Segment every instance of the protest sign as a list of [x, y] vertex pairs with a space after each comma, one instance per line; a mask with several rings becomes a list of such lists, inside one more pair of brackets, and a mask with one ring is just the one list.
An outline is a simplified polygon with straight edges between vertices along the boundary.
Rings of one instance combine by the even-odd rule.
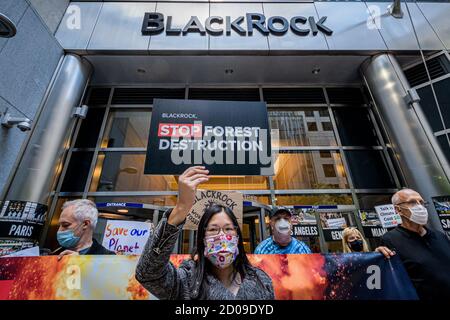
[[260, 102], [186, 100], [176, 100], [154, 99], [144, 174], [180, 174], [189, 167], [196, 165], [205, 165], [212, 175], [272, 175], [273, 171], [271, 155], [271, 141], [266, 103]]
[[401, 224], [402, 221], [400, 216], [395, 210], [393, 205], [391, 204], [387, 204], [385, 205], [375, 206], [375, 209], [377, 213], [383, 228], [388, 228], [395, 227], [400, 224]]
[[233, 191], [224, 191], [202, 190], [197, 190], [194, 204], [189, 213], [186, 219], [186, 222], [183, 228], [187, 230], [197, 230], [198, 225], [203, 214], [205, 209], [212, 204], [215, 203], [228, 207], [232, 210], [237, 220], [240, 227], [242, 227], [243, 211], [243, 197], [242, 193], [237, 192]]
[[112, 220], [108, 220], [105, 228], [102, 245], [109, 250], [116, 252], [117, 254], [132, 255], [141, 254], [151, 232], [151, 225], [150, 223], [134, 221]]

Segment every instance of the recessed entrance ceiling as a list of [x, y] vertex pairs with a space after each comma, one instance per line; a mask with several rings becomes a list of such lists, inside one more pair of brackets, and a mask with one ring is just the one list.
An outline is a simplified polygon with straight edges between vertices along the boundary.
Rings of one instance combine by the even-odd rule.
[[[94, 55], [85, 57], [93, 64], [95, 70], [92, 84], [99, 85], [103, 84], [108, 85], [121, 84], [138, 85], [161, 84], [206, 84], [210, 85], [219, 84], [302, 84], [306, 85], [313, 84], [353, 84], [360, 83], [359, 66], [368, 56], [213, 56], [209, 55], [191, 56], [113, 56]], [[410, 62], [417, 57], [404, 56], [399, 59], [402, 64]]]

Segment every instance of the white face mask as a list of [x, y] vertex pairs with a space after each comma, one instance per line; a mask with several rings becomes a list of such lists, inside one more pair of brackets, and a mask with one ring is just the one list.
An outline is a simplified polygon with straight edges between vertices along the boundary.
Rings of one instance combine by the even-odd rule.
[[275, 224], [275, 229], [281, 234], [289, 234], [290, 236], [291, 230], [291, 226], [288, 220], [284, 219], [279, 219]]
[[420, 225], [424, 225], [427, 223], [428, 219], [428, 212], [426, 208], [422, 205], [416, 205], [410, 208], [409, 208], [411, 215], [409, 218], [409, 220]]

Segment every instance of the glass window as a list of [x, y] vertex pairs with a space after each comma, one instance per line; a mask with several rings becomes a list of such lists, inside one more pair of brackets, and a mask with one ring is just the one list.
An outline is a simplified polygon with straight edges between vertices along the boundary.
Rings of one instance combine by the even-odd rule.
[[75, 145], [76, 148], [92, 148], [96, 147], [98, 137], [102, 124], [105, 111], [105, 108], [89, 108], [86, 119], [83, 120], [80, 127]]
[[359, 204], [361, 210], [374, 210], [375, 206], [387, 204], [391, 203], [391, 198], [393, 194], [358, 194], [357, 197]]
[[93, 156], [93, 152], [73, 152], [71, 156], [61, 189], [62, 192], [83, 192], [86, 184]]
[[[100, 191], [174, 191], [178, 190], [178, 177], [173, 175], [144, 175], [145, 153], [101, 152], [98, 157], [94, 172], [90, 189], [91, 192]], [[269, 190], [268, 178], [264, 176], [212, 176], [208, 182], [201, 185], [200, 188], [212, 190]]]
[[[433, 130], [434, 131], [438, 131], [443, 130], [443, 125], [435, 101], [430, 85], [421, 88], [416, 90], [420, 97], [420, 105], [424, 114]], [[436, 91], [436, 84], [435, 89]]]
[[450, 146], [446, 134], [438, 136], [436, 138], [447, 160], [450, 164]]
[[151, 115], [151, 111], [139, 110], [115, 110], [110, 113], [104, 136], [102, 143], [102, 147], [114, 148], [123, 147], [137, 147], [146, 148], [147, 146], [150, 127]]
[[352, 196], [349, 194], [303, 194], [281, 195], [276, 195], [276, 205], [280, 206], [285, 205], [285, 206], [294, 205], [352, 205], [353, 203]]
[[325, 177], [330, 178], [335, 178], [337, 176], [335, 171], [334, 166], [333, 164], [324, 164], [323, 167], [323, 172], [324, 170]]
[[[274, 181], [275, 189], [314, 189], [339, 188], [343, 189], [348, 188], [348, 185], [346, 176], [339, 152], [331, 152], [332, 158], [322, 158], [319, 151], [312, 151], [310, 152], [285, 152], [279, 153], [275, 161], [274, 167], [275, 171]], [[333, 177], [328, 177], [327, 174], [330, 175], [331, 170], [335, 171]], [[324, 167], [325, 164], [329, 166]]]
[[273, 110], [269, 111], [269, 121], [272, 129], [278, 130], [279, 134], [279, 145], [273, 140], [273, 147], [298, 146], [335, 146], [337, 145], [334, 132], [326, 129], [327, 125], [321, 130], [317, 123], [330, 123], [330, 117], [326, 108], [318, 108], [314, 109], [310, 108], [303, 108], [305, 109], [287, 110]]
[[364, 108], [334, 108], [335, 119], [340, 138], [343, 146], [375, 146], [380, 144], [373, 125], [368, 113], [368, 110]]
[[450, 78], [449, 78], [442, 80], [434, 84], [434, 87], [439, 104], [440, 108], [445, 124], [446, 128], [450, 128]]
[[316, 122], [307, 122], [308, 131], [318, 131], [317, 124]]
[[351, 177], [352, 177], [355, 188], [361, 189], [368, 188], [395, 188], [395, 183], [390, 173], [386, 162], [381, 151], [376, 150], [359, 151], [344, 151], [350, 168]]

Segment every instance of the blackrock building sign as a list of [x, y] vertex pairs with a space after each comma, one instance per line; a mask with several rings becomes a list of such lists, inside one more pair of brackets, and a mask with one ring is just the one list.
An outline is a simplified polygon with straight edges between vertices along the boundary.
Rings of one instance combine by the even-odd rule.
[[258, 13], [247, 13], [243, 16], [234, 17], [228, 16], [223, 17], [219, 16], [210, 16], [203, 23], [196, 15], [191, 17], [182, 28], [174, 28], [172, 25], [173, 17], [169, 16], [165, 17], [162, 13], [156, 12], [146, 12], [144, 18], [142, 28], [142, 35], [157, 35], [165, 31], [166, 35], [185, 35], [189, 33], [198, 33], [202, 35], [208, 34], [214, 36], [219, 36], [224, 34], [228, 36], [233, 32], [243, 36], [247, 35], [252, 36], [255, 30], [266, 36], [270, 34], [281, 36], [288, 32], [289, 28], [295, 34], [301, 36], [305, 36], [311, 33], [314, 36], [321, 32], [327, 35], [332, 35], [333, 31], [324, 24], [328, 17], [324, 16], [317, 20], [312, 16], [307, 17], [301, 16], [294, 16], [288, 19], [281, 16], [274, 16], [267, 18], [262, 14]]

